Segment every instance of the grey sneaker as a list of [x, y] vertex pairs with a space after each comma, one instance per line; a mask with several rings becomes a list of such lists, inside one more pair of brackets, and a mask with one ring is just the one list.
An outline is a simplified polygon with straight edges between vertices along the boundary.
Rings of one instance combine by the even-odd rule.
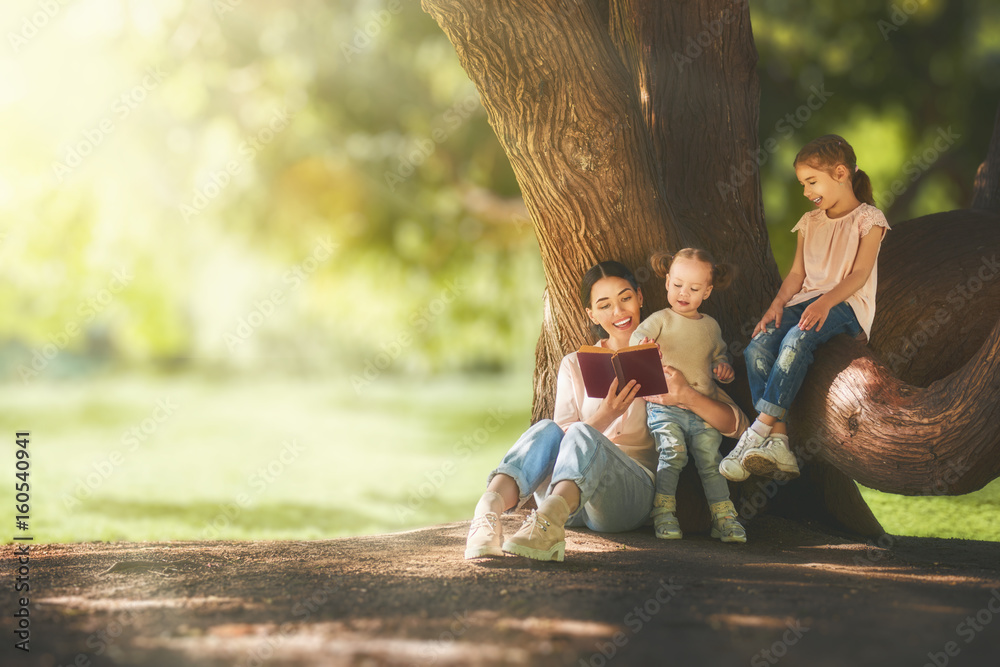
[[741, 436], [737, 444], [733, 449], [720, 463], [719, 472], [727, 479], [734, 482], [744, 481], [748, 478], [751, 471], [742, 463], [746, 454], [763, 446], [767, 439], [749, 427]]
[[788, 438], [784, 435], [776, 434], [768, 437], [761, 448], [749, 451], [745, 454], [741, 462], [744, 468], [757, 475], [767, 476], [782, 480], [790, 480], [796, 478], [801, 474], [795, 457], [788, 447]]

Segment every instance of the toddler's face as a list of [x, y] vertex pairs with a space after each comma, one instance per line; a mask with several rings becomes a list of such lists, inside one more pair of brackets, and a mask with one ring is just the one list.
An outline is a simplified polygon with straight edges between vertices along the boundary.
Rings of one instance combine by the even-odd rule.
[[708, 297], [712, 290], [712, 268], [710, 264], [693, 259], [679, 258], [674, 260], [666, 279], [667, 297], [672, 309], [677, 313], [690, 318], [696, 318], [700, 317], [698, 310], [703, 301]]

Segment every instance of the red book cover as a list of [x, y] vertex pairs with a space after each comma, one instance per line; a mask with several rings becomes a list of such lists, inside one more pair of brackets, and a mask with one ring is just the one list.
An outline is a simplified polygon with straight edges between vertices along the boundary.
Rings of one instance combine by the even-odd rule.
[[617, 376], [619, 392], [630, 380], [635, 379], [641, 386], [637, 396], [645, 396], [667, 393], [667, 387], [661, 364], [658, 349], [654, 343], [623, 348], [617, 351], [601, 347], [585, 345], [578, 350], [578, 359], [581, 369], [588, 397], [605, 398], [613, 380]]

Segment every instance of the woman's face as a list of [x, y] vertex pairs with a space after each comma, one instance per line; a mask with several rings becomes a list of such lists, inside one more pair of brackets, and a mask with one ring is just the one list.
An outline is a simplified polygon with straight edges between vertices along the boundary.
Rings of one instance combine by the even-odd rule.
[[586, 311], [591, 320], [613, 336], [627, 338], [640, 324], [641, 291], [637, 292], [627, 280], [619, 277], [604, 277], [597, 281], [591, 289], [591, 305]]

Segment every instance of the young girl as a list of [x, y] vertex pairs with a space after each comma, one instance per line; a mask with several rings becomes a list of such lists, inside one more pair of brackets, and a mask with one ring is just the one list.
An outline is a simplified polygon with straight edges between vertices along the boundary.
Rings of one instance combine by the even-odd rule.
[[794, 263], [774, 300], [753, 331], [754, 335], [744, 354], [752, 397], [760, 414], [720, 466], [720, 472], [731, 481], [742, 481], [751, 473], [789, 479], [799, 476], [797, 461], [789, 449], [785, 420], [787, 412], [803, 381], [816, 347], [841, 333], [869, 335], [874, 315], [877, 278], [876, 261], [885, 231], [889, 229], [885, 216], [874, 205], [870, 178], [858, 167], [854, 149], [839, 135], [825, 135], [805, 145], [793, 162], [797, 179], [803, 185], [804, 195], [817, 209], [804, 214], [792, 231], [799, 233]]
[[[656, 274], [666, 281], [667, 297], [670, 307], [656, 312], [643, 321], [630, 339], [633, 344], [652, 341], [659, 346], [663, 363], [682, 371], [692, 388], [716, 400], [731, 405], [738, 421], [745, 424], [743, 414], [713, 380], [730, 383], [735, 374], [729, 363], [719, 324], [709, 316], [699, 313], [698, 309], [714, 288], [725, 289], [731, 283], [732, 271], [729, 266], [716, 264], [710, 253], [700, 249], [686, 248], [672, 256], [664, 252], [655, 253], [650, 262]], [[676, 492], [680, 472], [688, 460], [688, 449], [693, 455], [713, 518], [712, 536], [726, 542], [746, 542], [746, 534], [736, 515], [726, 480], [719, 474], [721, 433], [695, 414], [679, 405], [662, 405], [647, 401], [647, 425], [656, 443], [658, 458], [653, 515], [655, 535], [663, 539], [680, 539], [682, 534], [676, 515]]]
[[[655, 452], [646, 422], [645, 401], [681, 402], [721, 430], [743, 431], [727, 406], [706, 397], [689, 387], [681, 373], [667, 369], [668, 394], [660, 397], [635, 398], [640, 388], [633, 380], [620, 389], [614, 380], [606, 398], [587, 397], [576, 351], [564, 357], [559, 367], [553, 419], [538, 421], [520, 437], [489, 477], [487, 489], [477, 504], [466, 542], [465, 558], [502, 556], [507, 553], [539, 560], [563, 560], [565, 551], [565, 526], [585, 526], [600, 533], [632, 530], [647, 522], [654, 495]], [[579, 296], [601, 345], [612, 350], [627, 346], [640, 320], [642, 293], [631, 271], [617, 261], [604, 261], [591, 268], [582, 279]], [[534, 493], [539, 506], [506, 541], [500, 516]]]

